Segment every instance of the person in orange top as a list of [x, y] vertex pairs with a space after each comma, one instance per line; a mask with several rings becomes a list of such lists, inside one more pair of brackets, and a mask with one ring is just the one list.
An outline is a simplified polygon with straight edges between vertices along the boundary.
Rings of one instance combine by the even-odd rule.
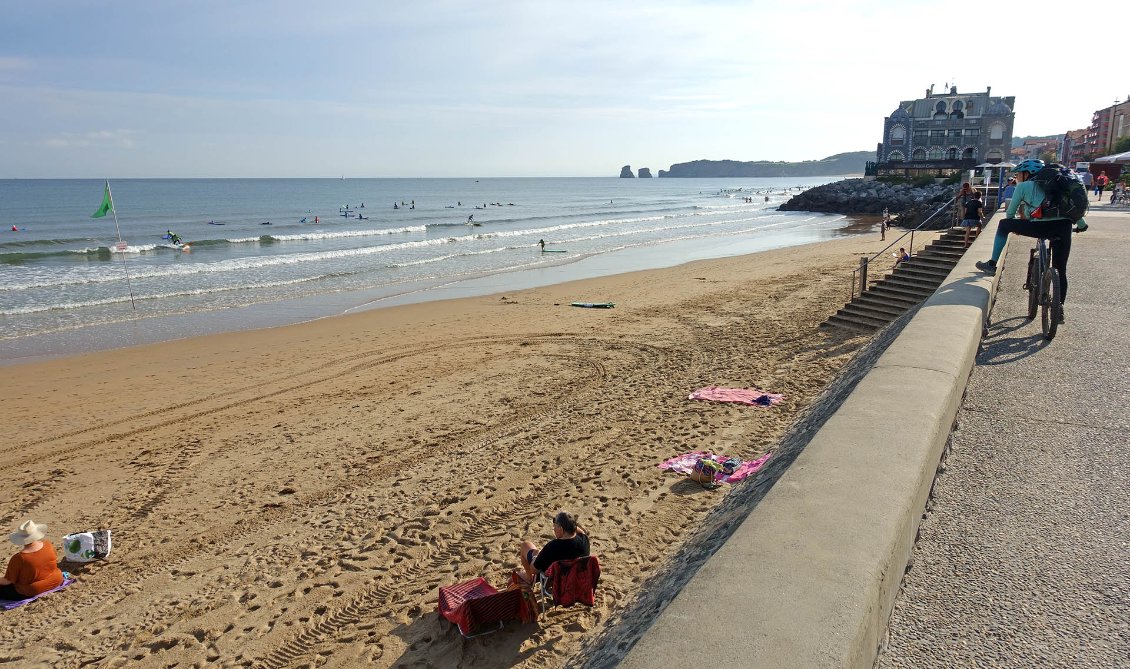
[[0, 599], [11, 600], [19, 600], [38, 595], [61, 585], [65, 578], [58, 566], [55, 550], [52, 544], [44, 539], [46, 527], [29, 520], [19, 526], [19, 531], [10, 535], [10, 541], [23, 549], [10, 559], [5, 576], [0, 579]]

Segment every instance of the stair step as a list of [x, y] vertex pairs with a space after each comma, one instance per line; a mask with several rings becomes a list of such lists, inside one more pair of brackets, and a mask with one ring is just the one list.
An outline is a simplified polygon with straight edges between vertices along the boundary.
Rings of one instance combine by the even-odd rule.
[[895, 291], [900, 292], [925, 299], [934, 293], [936, 289], [931, 287], [923, 286], [897, 278], [887, 279], [882, 287]]
[[899, 279], [913, 279], [918, 281], [937, 282], [944, 280], [951, 270], [947, 268], [941, 268], [923, 265], [917, 265], [911, 266], [898, 267], [888, 278]]
[[885, 290], [883, 285], [878, 285], [867, 291], [864, 295], [870, 296], [902, 306], [904, 308], [909, 308], [921, 302], [923, 300], [917, 296], [908, 295], [897, 291]]
[[904, 304], [886, 300], [879, 296], [866, 294], [857, 298], [851, 304], [862, 306], [870, 310], [887, 314], [895, 318], [903, 314], [907, 308]]
[[856, 316], [836, 314], [829, 318], [824, 324], [828, 326], [837, 326], [851, 330], [871, 333], [883, 327], [888, 323], [875, 321], [869, 319]]
[[947, 257], [958, 257], [963, 256], [966, 250], [961, 244], [952, 247], [948, 246], [941, 246], [931, 245], [922, 250], [918, 255], [933, 255]]

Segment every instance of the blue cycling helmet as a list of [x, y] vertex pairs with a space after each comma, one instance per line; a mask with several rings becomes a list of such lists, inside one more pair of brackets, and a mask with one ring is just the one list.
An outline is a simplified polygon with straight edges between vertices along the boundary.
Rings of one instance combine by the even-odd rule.
[[1012, 172], [1028, 172], [1026, 173], [1034, 174], [1045, 167], [1044, 161], [1037, 159], [1028, 159], [1023, 161], [1014, 168]]

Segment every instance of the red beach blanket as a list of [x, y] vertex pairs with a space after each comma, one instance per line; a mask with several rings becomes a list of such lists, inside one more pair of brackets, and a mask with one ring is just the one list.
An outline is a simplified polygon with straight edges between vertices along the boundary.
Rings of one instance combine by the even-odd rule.
[[783, 401], [785, 395], [769, 393], [756, 389], [729, 388], [710, 386], [696, 390], [689, 395], [687, 399], [710, 401], [714, 401], [766, 407], [779, 404]]
[[[700, 458], [708, 458], [720, 463], [725, 462], [728, 458], [723, 455], [713, 454], [706, 452], [691, 452], [670, 459], [657, 466], [661, 469], [689, 475]], [[721, 483], [735, 483], [744, 479], [760, 470], [770, 457], [772, 453], [767, 453], [758, 459], [750, 461], [742, 461], [732, 474], [720, 474], [714, 481]]]

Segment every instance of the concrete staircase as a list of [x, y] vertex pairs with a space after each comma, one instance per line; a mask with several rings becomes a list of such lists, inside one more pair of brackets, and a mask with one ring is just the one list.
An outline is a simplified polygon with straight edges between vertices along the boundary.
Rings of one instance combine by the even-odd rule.
[[[834, 327], [865, 332], [873, 332], [885, 326], [913, 307], [932, 295], [964, 253], [963, 240], [965, 232], [960, 228], [950, 228], [908, 261], [898, 265], [890, 275], [869, 285], [868, 290], [847, 304], [824, 323], [823, 327]], [[977, 232], [973, 231], [970, 236], [971, 243]]]

